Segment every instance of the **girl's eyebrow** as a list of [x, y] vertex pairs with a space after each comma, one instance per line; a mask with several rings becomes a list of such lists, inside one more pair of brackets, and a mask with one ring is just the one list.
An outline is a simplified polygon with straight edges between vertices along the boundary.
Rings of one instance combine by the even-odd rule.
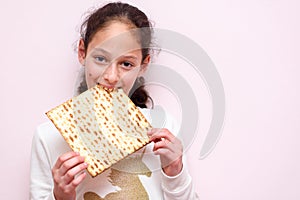
[[[106, 54], [110, 55], [110, 52], [100, 47], [96, 47], [92, 50], [98, 52], [102, 52]], [[139, 58], [134, 55], [121, 55], [120, 57], [129, 59], [133, 59], [137, 60]]]
[[136, 56], [132, 55], [122, 55], [124, 56], [119, 56], [121, 57], [129, 59], [133, 59], [137, 60], [138, 58]]
[[108, 51], [104, 49], [99, 47], [96, 47], [92, 50], [94, 51], [105, 52], [103, 53], [109, 54], [109, 52]]

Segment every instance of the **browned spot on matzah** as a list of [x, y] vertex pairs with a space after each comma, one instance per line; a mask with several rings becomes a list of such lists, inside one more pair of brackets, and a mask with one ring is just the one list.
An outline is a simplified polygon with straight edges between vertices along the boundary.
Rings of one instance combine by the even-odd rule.
[[137, 120], [141, 120], [138, 114], [136, 114], [136, 117], [139, 119]]
[[68, 107], [67, 109], [66, 105], [63, 105], [64, 109], [67, 111], [68, 111]]
[[99, 105], [103, 108], [102, 109], [106, 110], [106, 109], [103, 104], [101, 104]]

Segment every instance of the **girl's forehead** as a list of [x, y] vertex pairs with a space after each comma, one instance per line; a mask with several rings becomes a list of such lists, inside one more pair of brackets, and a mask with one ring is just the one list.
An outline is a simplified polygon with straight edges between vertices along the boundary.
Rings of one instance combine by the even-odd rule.
[[112, 24], [98, 31], [93, 37], [93, 38], [88, 46], [88, 54], [90, 51], [90, 53], [94, 51], [103, 50], [107, 52], [107, 53], [116, 54], [122, 55], [122, 54], [130, 52], [134, 53], [141, 53], [141, 46], [138, 40], [136, 32], [131, 30], [132, 29], [128, 29], [128, 25], [121, 23], [112, 23]]

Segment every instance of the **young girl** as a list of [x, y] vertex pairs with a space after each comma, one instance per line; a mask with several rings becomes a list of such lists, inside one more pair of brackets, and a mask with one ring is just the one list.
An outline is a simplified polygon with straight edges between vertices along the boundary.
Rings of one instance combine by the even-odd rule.
[[[75, 152], [72, 152], [55, 127], [49, 122], [39, 126], [33, 140], [31, 162], [31, 180], [30, 191], [31, 199], [39, 200], [44, 199], [68, 200], [81, 199], [87, 200], [108, 199], [171, 199], [190, 200], [196, 198], [191, 179], [186, 167], [182, 160], [183, 147], [179, 139], [174, 136], [176, 124], [168, 117], [165, 126], [152, 129], [148, 134], [152, 143], [117, 164], [94, 178], [86, 174], [87, 165], [84, 161], [84, 157]], [[150, 49], [153, 30], [147, 16], [137, 8], [124, 3], [109, 3], [91, 14], [82, 25], [81, 32], [82, 36], [78, 45], [78, 58], [84, 69], [85, 75], [79, 87], [79, 93], [98, 84], [108, 88], [122, 88], [126, 94], [131, 94], [132, 101], [141, 108], [145, 108], [148, 95], [144, 88], [140, 86], [137, 90], [132, 91], [147, 68], [150, 61]], [[140, 109], [147, 119], [151, 122], [150, 109]]]

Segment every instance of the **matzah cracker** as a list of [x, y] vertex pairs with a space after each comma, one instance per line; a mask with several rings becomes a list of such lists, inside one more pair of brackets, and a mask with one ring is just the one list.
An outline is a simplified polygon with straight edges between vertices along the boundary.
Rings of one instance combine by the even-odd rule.
[[122, 89], [106, 89], [99, 85], [96, 86], [71, 99], [49, 111], [46, 114], [62, 135], [73, 151], [78, 152], [85, 157], [88, 164], [88, 171], [93, 178], [105, 170], [115, 163], [138, 150], [150, 142], [146, 132], [152, 128], [150, 124], [140, 111], [128, 97]]

